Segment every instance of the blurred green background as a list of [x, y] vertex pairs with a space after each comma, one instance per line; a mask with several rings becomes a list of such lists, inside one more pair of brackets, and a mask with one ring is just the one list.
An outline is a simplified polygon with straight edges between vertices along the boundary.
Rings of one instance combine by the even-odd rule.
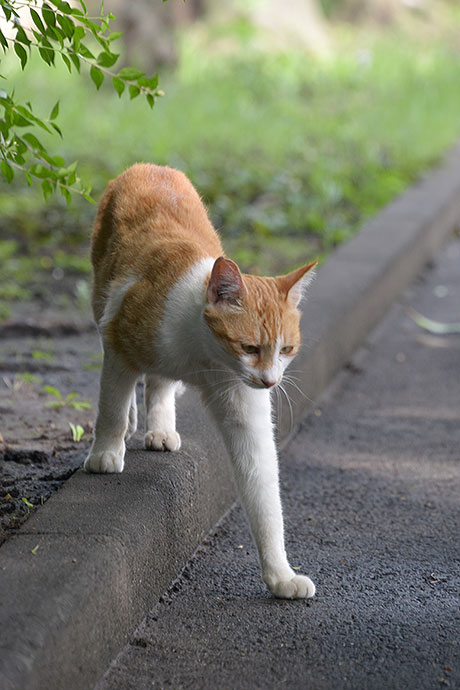
[[[127, 38], [118, 42], [126, 64], [159, 73], [164, 96], [151, 111], [143, 100], [120, 99], [105, 83], [98, 93], [88, 78], [68, 74], [63, 65], [51, 69], [35, 58], [23, 73], [16, 55], [2, 57], [2, 71], [20, 98], [32, 101], [38, 114], [47, 113], [58, 98], [61, 102], [59, 120], [64, 139], [41, 137], [51, 152], [79, 162], [80, 176], [92, 185], [96, 201], [108, 180], [136, 161], [150, 161], [183, 169], [197, 187], [229, 254], [246, 270], [264, 274], [282, 272], [315, 257], [324, 258], [334, 246], [356, 232], [363, 221], [412, 183], [457, 140], [460, 127], [460, 5], [456, 0], [277, 0], [215, 2], [171, 0], [113, 0], [104, 6], [118, 17], [113, 30], [124, 30]], [[0, 182], [0, 319], [14, 315], [15, 305], [33, 298], [63, 309], [88, 311], [89, 237], [96, 207], [76, 195], [70, 207], [57, 195], [45, 204], [39, 184], [28, 188], [18, 174], [12, 184]]]

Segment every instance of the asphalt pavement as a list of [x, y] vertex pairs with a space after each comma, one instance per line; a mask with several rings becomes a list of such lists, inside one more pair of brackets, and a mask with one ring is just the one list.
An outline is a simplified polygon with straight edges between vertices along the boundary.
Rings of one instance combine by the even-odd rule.
[[420, 328], [407, 313], [407, 306], [439, 322], [460, 322], [460, 239], [452, 240], [396, 304], [302, 422], [280, 454], [280, 473], [285, 517], [287, 549], [292, 565], [311, 576], [317, 587], [316, 598], [306, 601], [282, 601], [271, 598], [260, 579], [256, 554], [241, 508], [237, 505], [218, 524], [158, 604], [149, 612], [96, 686], [97, 690], [143, 690], [149, 688], [219, 688], [240, 689], [299, 688], [334, 690], [460, 688], [460, 334], [433, 334]]

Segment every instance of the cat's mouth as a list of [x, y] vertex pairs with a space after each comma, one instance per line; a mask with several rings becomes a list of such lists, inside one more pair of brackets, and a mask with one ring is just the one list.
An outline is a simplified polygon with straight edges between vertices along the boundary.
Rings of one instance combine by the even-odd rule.
[[251, 388], [252, 387], [260, 389], [268, 389], [273, 388], [278, 385], [281, 381], [281, 377], [274, 379], [273, 377], [263, 376], [258, 376], [252, 375], [250, 379]]

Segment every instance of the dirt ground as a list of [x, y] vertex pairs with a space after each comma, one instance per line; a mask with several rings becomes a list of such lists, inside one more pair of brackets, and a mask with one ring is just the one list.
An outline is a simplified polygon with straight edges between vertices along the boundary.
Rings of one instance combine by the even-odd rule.
[[[12, 318], [0, 324], [0, 543], [58, 488], [83, 462], [88, 446], [94, 420], [102, 355], [98, 336], [88, 307], [87, 317], [49, 308], [42, 302], [22, 303]], [[75, 426], [75, 437], [70, 425]]]

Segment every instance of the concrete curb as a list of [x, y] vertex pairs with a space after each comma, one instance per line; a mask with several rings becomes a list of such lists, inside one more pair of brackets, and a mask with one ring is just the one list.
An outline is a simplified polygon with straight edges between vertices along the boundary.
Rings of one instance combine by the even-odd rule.
[[[78, 472], [1, 548], [0, 683], [1, 690], [38, 689], [56, 690], [65, 687], [71, 690], [90, 688], [122, 645], [140, 618], [157, 600], [194, 551], [202, 535], [208, 531], [234, 501], [234, 489], [221, 444], [193, 392], [187, 393], [178, 415], [185, 450], [173, 455], [148, 454], [140, 450], [129, 451], [123, 475], [91, 476]], [[320, 271], [304, 310], [305, 348], [294, 368], [301, 371], [299, 385], [313, 398], [318, 395], [382, 316], [392, 301], [433, 255], [460, 218], [460, 148], [448, 155], [444, 164], [373, 218], [353, 240], [338, 249]], [[295, 422], [305, 410], [306, 401], [292, 390]], [[281, 415], [280, 440], [286, 441], [290, 425], [288, 414]]]

